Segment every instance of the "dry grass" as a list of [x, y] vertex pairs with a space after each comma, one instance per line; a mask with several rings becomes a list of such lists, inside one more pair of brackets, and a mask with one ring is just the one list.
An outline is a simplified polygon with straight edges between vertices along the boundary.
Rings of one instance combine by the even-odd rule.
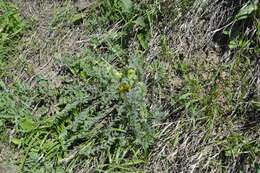
[[[227, 149], [232, 142], [236, 141], [234, 145], [246, 146], [248, 141], [255, 143], [260, 142], [259, 117], [258, 112], [249, 120], [250, 115], [237, 112], [236, 107], [246, 104], [238, 98], [244, 97], [255, 84], [256, 66], [248, 66], [242, 63], [230, 62], [230, 53], [227, 47], [230, 39], [222, 33], [224, 28], [232, 23], [232, 19], [237, 12], [243, 5], [246, 1], [220, 1], [210, 0], [208, 1], [194, 1], [188, 12], [182, 13], [174, 20], [158, 26], [168, 36], [169, 50], [185, 59], [166, 60], [160, 63], [166, 63], [165, 67], [167, 72], [173, 75], [168, 75], [169, 83], [165, 87], [161, 86], [160, 93], [153, 92], [157, 89], [151, 87], [150, 92], [154, 94], [150, 96], [153, 102], [150, 106], [153, 111], [157, 109], [165, 110], [165, 116], [171, 116], [172, 120], [168, 119], [166, 123], [154, 125], [160, 129], [159, 140], [154, 146], [150, 156], [151, 160], [147, 168], [152, 172], [213, 172], [226, 172], [231, 173], [240, 171], [245, 172], [253, 172], [257, 171], [250, 164], [250, 157], [246, 157], [246, 153], [235, 157], [227, 158], [223, 150]], [[176, 97], [181, 90], [188, 92], [192, 92], [193, 99], [209, 99], [207, 103], [209, 107], [192, 107], [191, 112], [187, 111], [182, 105], [177, 106], [173, 104], [172, 100], [164, 96]], [[164, 59], [160, 51], [155, 51], [160, 49], [158, 44], [153, 40], [151, 42], [151, 51], [147, 60]], [[179, 61], [186, 65], [190, 72], [183, 78], [170, 64], [174, 64]], [[190, 90], [187, 86], [186, 78], [199, 82], [196, 90]], [[147, 70], [147, 82], [155, 80], [156, 74], [152, 71]], [[165, 6], [169, 6], [176, 9], [182, 1], [171, 3], [165, 0]], [[236, 64], [232, 71], [224, 67], [232, 64]], [[248, 139], [244, 141], [235, 137], [242, 135]], [[242, 108], [245, 110], [249, 110], [251, 106]], [[192, 103], [192, 97], [186, 101]], [[202, 117], [193, 117], [194, 114]], [[259, 163], [259, 157], [256, 163]], [[252, 124], [247, 126], [247, 123]]]
[[0, 173], [14, 173], [18, 172], [18, 170], [17, 166], [14, 165], [17, 164], [18, 155], [20, 154], [18, 150], [15, 150], [9, 147], [4, 144], [0, 143]]
[[[35, 21], [32, 26], [32, 30], [27, 35], [23, 37], [21, 46], [20, 47], [20, 58], [16, 61], [22, 61], [24, 64], [17, 79], [21, 79], [27, 82], [31, 87], [35, 87], [37, 85], [36, 78], [44, 78], [53, 82], [51, 88], [59, 87], [61, 84], [58, 75], [62, 67], [59, 65], [63, 62], [63, 57], [70, 56], [80, 56], [80, 50], [86, 46], [89, 40], [85, 33], [85, 28], [82, 26], [76, 26], [69, 22], [69, 13], [76, 13], [71, 2], [47, 1], [30, 1], [22, 2], [18, 1], [14, 2], [19, 8], [23, 15], [26, 19]], [[58, 22], [56, 26], [55, 22]]]

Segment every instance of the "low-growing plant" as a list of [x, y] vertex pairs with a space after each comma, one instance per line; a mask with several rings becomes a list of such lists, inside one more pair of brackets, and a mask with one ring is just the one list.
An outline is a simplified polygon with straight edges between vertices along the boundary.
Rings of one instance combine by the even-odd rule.
[[8, 63], [7, 64], [8, 60], [7, 57], [15, 51], [15, 44], [16, 46], [18, 39], [19, 41], [19, 36], [24, 33], [27, 27], [28, 27], [28, 23], [23, 20], [19, 15], [17, 8], [9, 3], [3, 0], [1, 0], [0, 3], [0, 54], [0, 72], [2, 75], [5, 71], [4, 68]]

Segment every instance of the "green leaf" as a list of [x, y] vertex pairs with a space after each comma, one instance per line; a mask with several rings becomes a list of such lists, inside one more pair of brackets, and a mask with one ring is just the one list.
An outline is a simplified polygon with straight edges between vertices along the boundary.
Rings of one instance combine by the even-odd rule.
[[231, 157], [233, 155], [232, 150], [228, 150], [226, 151], [225, 152], [225, 156], [227, 157]]
[[144, 18], [143, 17], [139, 17], [133, 22], [136, 24], [143, 27], [144, 29], [146, 25], [146, 23], [145, 25]]
[[126, 166], [130, 166], [144, 163], [146, 162], [144, 160], [140, 160], [136, 159], [137, 160], [133, 160], [123, 164], [122, 165]]
[[20, 123], [20, 127], [22, 128], [24, 132], [29, 132], [35, 129], [35, 126], [33, 121], [31, 117], [27, 116], [26, 116], [25, 120], [24, 120]]
[[182, 97], [181, 95], [179, 99], [182, 100], [189, 98], [191, 95], [192, 97], [192, 93], [185, 93], [187, 94], [183, 94]]
[[78, 22], [85, 17], [86, 17], [86, 14], [81, 13], [73, 15], [71, 19], [70, 18], [71, 23], [77, 23]]
[[253, 0], [255, 1], [250, 1], [242, 7], [237, 15], [236, 14], [235, 20], [240, 20], [248, 18], [253, 12], [257, 10], [257, 5], [259, 1], [260, 0]]
[[123, 9], [123, 11], [128, 12], [130, 12], [132, 7], [133, 7], [133, 4], [131, 0], [121, 0], [122, 4], [121, 6]]
[[1, 80], [0, 81], [0, 90], [3, 89], [1, 90], [6, 90], [6, 86], [4, 82]]
[[4, 124], [4, 121], [2, 120], [0, 120], [0, 126], [1, 128]]
[[146, 50], [148, 49], [148, 43], [144, 34], [138, 34], [137, 37], [142, 47]]
[[226, 27], [223, 31], [223, 34], [230, 36], [231, 35], [231, 31], [230, 27]]
[[260, 36], [260, 23], [258, 23], [257, 26], [257, 35]]
[[237, 40], [234, 40], [230, 41], [230, 42], [228, 46], [230, 49], [234, 49], [238, 47], [238, 45], [236, 41]]
[[12, 138], [11, 142], [12, 140], [12, 144], [13, 143], [17, 145], [20, 145], [21, 144], [21, 140], [17, 138]]

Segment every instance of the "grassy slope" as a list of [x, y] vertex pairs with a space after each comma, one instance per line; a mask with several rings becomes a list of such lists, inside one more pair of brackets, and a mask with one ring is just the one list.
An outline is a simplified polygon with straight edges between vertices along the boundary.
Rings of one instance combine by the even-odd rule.
[[[252, 11], [243, 24], [257, 31], [253, 37], [244, 33], [245, 29], [238, 30], [242, 33], [231, 44], [229, 54], [219, 54], [210, 47], [202, 48], [210, 37], [209, 30], [220, 27], [212, 28], [214, 17], [202, 16], [197, 22], [195, 17], [188, 23], [190, 14], [184, 15], [196, 11], [197, 5], [184, 0], [174, 2], [168, 1], [163, 2], [146, 0], [133, 2], [129, 0], [121, 1], [111, 0], [98, 3], [81, 13], [76, 13], [70, 2], [37, 2], [17, 3], [23, 16], [29, 20], [34, 20], [27, 34], [23, 34], [21, 41], [17, 43], [8, 43], [5, 49], [14, 49], [12, 56], [2, 55], [1, 64], [0, 117], [1, 141], [13, 149], [20, 149], [18, 163], [22, 172], [169, 172], [255, 172], [259, 171], [259, 99], [257, 94], [258, 68], [258, 61], [255, 57], [259, 54], [259, 22], [257, 18], [259, 11]], [[209, 4], [202, 4], [203, 8], [214, 11]], [[193, 31], [188, 27], [193, 24]], [[170, 9], [176, 9], [173, 13]], [[194, 36], [190, 37], [192, 31]]]

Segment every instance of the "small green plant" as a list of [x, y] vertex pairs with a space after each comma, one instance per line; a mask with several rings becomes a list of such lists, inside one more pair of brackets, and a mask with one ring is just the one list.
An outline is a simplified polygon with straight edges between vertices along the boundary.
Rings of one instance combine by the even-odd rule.
[[[249, 29], [249, 27], [253, 27], [256, 31], [256, 36], [259, 31], [259, 22], [257, 18], [258, 18], [260, 14], [259, 7], [259, 0], [250, 0], [240, 9], [238, 13], [230, 24], [228, 24], [232, 26], [227, 26], [225, 30], [224, 29], [224, 34], [228, 35], [232, 40], [230, 40], [229, 47], [231, 49], [236, 49], [240, 51], [238, 52], [247, 52], [251, 50], [258, 50], [258, 48], [256, 47], [253, 48], [252, 46], [258, 46], [254, 43], [255, 40], [247, 37], [249, 36], [244, 34], [248, 34], [250, 33], [245, 33], [247, 29]], [[246, 22], [249, 23], [250, 21], [250, 24], [245, 24], [248, 28], [241, 28], [239, 31], [235, 31], [236, 29], [234, 28], [237, 23], [241, 22], [240, 23]], [[235, 39], [231, 37], [235, 37], [233, 35], [236, 35]]]
[[14, 52], [15, 48], [19, 39], [19, 36], [24, 33], [27, 27], [28, 27], [28, 23], [23, 20], [19, 15], [16, 7], [7, 2], [3, 0], [0, 0], [0, 74], [5, 72], [3, 68], [7, 65], [7, 61], [8, 63], [7, 57]]

